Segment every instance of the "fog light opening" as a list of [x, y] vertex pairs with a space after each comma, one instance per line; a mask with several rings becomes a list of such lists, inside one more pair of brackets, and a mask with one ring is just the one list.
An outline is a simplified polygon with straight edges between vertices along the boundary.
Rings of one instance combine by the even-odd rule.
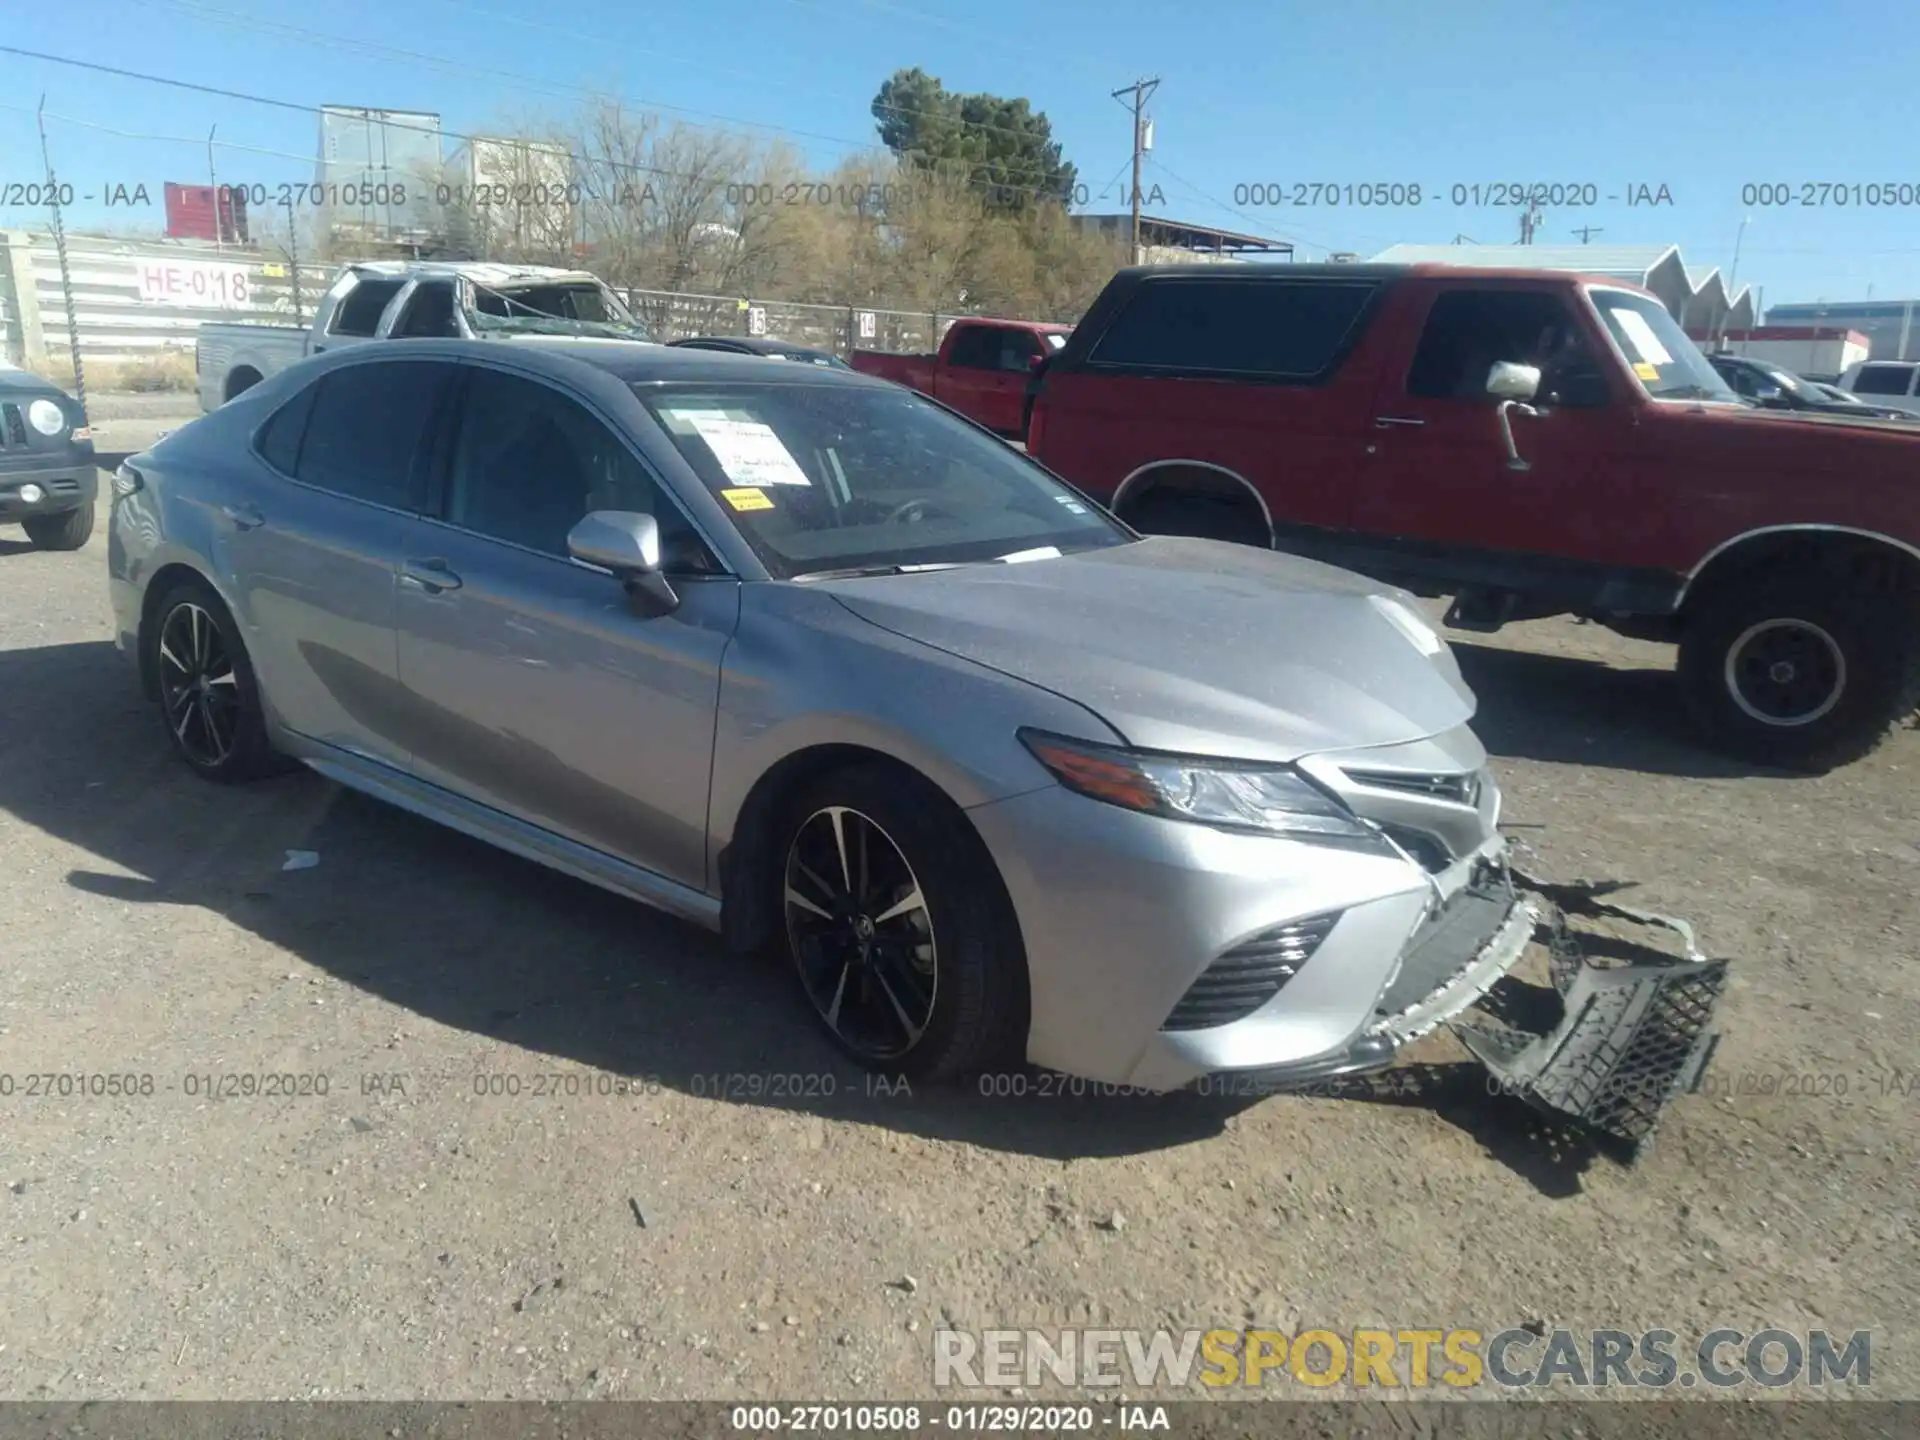
[[22, 501], [28, 504], [36, 504], [45, 498], [46, 492], [37, 484], [29, 483], [21, 486], [17, 493]]

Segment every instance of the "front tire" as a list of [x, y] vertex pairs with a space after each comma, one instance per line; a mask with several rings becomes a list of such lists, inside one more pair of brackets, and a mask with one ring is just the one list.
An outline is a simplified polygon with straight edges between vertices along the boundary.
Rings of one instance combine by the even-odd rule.
[[868, 1069], [935, 1082], [1023, 1061], [1028, 1018], [1025, 957], [1016, 920], [995, 865], [965, 816], [936, 788], [908, 770], [868, 763], [831, 773], [808, 785], [784, 810], [773, 872], [782, 944], [812, 1008], [839, 1049]]
[[70, 511], [24, 517], [21, 523], [30, 541], [39, 549], [55, 551], [71, 551], [83, 548], [92, 535], [95, 524], [95, 510], [91, 503]]
[[1751, 761], [1818, 774], [1867, 756], [1920, 702], [1920, 607], [1908, 592], [1874, 595], [1817, 572], [1801, 576], [1766, 576], [1707, 595], [1687, 619], [1679, 650], [1679, 677], [1690, 712], [1715, 746]]
[[164, 595], [143, 637], [160, 694], [162, 715], [173, 750], [198, 774], [220, 783], [237, 783], [261, 778], [282, 767], [268, 740], [257, 681], [235, 622], [220, 599], [205, 585], [186, 582]]

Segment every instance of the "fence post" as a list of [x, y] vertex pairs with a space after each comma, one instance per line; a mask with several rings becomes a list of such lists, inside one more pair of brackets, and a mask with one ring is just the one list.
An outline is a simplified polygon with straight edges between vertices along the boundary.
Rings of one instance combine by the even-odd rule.
[[75, 396], [81, 411], [83, 424], [89, 424], [81, 347], [56, 174], [50, 157], [44, 120], [44, 95], [37, 115], [43, 159], [46, 165], [49, 206], [53, 235], [59, 266], [75, 386]]
[[849, 358], [856, 347], [856, 317], [854, 305], [849, 304], [847, 309], [846, 334], [846, 353]]

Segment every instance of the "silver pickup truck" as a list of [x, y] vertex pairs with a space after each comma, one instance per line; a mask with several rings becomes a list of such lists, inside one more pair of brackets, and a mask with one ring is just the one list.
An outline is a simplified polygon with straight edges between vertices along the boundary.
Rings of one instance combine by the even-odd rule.
[[505, 338], [535, 334], [567, 334], [650, 342], [652, 338], [613, 291], [589, 272], [474, 262], [381, 261], [347, 265], [322, 297], [309, 327], [209, 322], [198, 330], [196, 365], [202, 411], [209, 411], [311, 353], [367, 341], [426, 337]]

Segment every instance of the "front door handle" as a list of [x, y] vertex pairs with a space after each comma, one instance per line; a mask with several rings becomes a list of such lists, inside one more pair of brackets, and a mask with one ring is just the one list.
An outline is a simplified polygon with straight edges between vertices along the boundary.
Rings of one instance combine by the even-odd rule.
[[436, 558], [412, 559], [403, 562], [400, 578], [403, 583], [412, 585], [428, 594], [436, 594], [461, 588], [462, 579], [449, 568], [445, 559]]
[[1398, 427], [1420, 428], [1426, 423], [1423, 419], [1411, 417], [1389, 416], [1379, 416], [1374, 421], [1375, 428], [1383, 430]]
[[245, 531], [257, 528], [265, 523], [265, 518], [257, 508], [250, 504], [238, 503], [223, 504], [221, 510], [223, 515], [239, 530]]

